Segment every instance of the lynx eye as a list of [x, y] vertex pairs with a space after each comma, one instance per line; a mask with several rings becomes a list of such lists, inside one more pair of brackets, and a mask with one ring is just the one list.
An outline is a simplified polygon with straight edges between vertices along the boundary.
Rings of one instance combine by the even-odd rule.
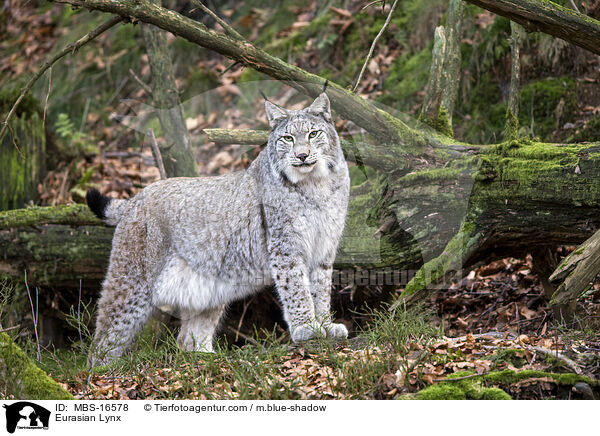
[[308, 139], [312, 139], [315, 138], [318, 134], [320, 132], [316, 131], [311, 131], [308, 136], [310, 138]]
[[293, 137], [289, 135], [286, 135], [282, 137], [285, 141], [289, 142], [293, 142]]

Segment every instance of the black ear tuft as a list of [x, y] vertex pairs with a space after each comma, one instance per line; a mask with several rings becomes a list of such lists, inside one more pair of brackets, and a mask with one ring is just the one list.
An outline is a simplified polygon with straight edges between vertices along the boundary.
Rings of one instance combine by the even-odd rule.
[[103, 195], [96, 189], [93, 188], [87, 191], [86, 197], [86, 201], [88, 206], [91, 210], [98, 218], [102, 219], [106, 219], [105, 212], [106, 208], [110, 202], [111, 198]]
[[328, 80], [326, 80], [323, 86], [322, 93], [325, 93], [327, 89], [328, 85]]

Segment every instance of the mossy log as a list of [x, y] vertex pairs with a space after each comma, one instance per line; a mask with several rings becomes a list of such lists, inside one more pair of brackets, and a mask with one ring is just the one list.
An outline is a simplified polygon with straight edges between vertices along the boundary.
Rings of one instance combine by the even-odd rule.
[[[21, 227], [0, 231], [0, 274], [13, 278], [17, 282], [23, 284], [26, 270], [28, 286], [36, 286], [64, 292], [69, 291], [77, 291], [81, 285], [83, 291], [98, 292], [105, 273], [110, 252], [113, 229], [102, 226], [83, 226], [74, 228], [66, 225], [43, 225], [35, 228]], [[76, 293], [72, 304], [77, 304]]]
[[[403, 280], [411, 277], [425, 262], [427, 277], [418, 276], [420, 286], [413, 288], [415, 292], [444, 277], [449, 267], [456, 271], [480, 260], [509, 255], [515, 256], [544, 248], [584, 242], [600, 225], [600, 144], [548, 144], [514, 140], [500, 144], [487, 146], [450, 145], [436, 150], [438, 162], [429, 162], [433, 167], [423, 167], [423, 160], [403, 161], [409, 169], [394, 172], [367, 167], [365, 173], [352, 166], [353, 185], [345, 233], [335, 267], [342, 271], [392, 271]], [[82, 278], [84, 287], [98, 285], [103, 275], [110, 249], [111, 229], [94, 225], [85, 206], [72, 206], [67, 220], [57, 219], [64, 208], [42, 208], [37, 211], [38, 225], [54, 222], [83, 226], [75, 228], [59, 225], [45, 225], [39, 229], [20, 228], [0, 231], [0, 270], [21, 280], [26, 267], [29, 281], [43, 286], [77, 288]], [[0, 213], [1, 227], [35, 224], [29, 219], [22, 219], [30, 213], [26, 209]], [[369, 284], [370, 278], [362, 277], [362, 284]], [[364, 143], [358, 148], [369, 149]]]
[[72, 395], [37, 366], [12, 340], [6, 333], [0, 332], [0, 398], [6, 399], [57, 400], [68, 400], [73, 399]]
[[[507, 369], [500, 371], [493, 371], [489, 373], [479, 375], [471, 371], [459, 371], [446, 378], [438, 384], [432, 385], [414, 394], [405, 394], [400, 398], [405, 399], [434, 400], [462, 400], [466, 399], [487, 400], [508, 400], [512, 398], [507, 392], [519, 393], [521, 388], [514, 389], [512, 385], [528, 380], [532, 382], [549, 382], [575, 392], [575, 398], [588, 399], [595, 399], [594, 392], [598, 392], [600, 388], [598, 381], [586, 376], [569, 373], [556, 373], [533, 370], [526, 370], [516, 371]], [[577, 389], [581, 387], [586, 389]]]

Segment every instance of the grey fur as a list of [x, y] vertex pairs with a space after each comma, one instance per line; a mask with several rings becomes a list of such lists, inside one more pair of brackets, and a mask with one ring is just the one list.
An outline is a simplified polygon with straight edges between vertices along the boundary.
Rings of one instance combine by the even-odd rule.
[[[116, 226], [109, 266], [100, 298], [93, 352], [94, 360], [105, 362], [121, 354], [150, 316], [153, 307], [169, 306], [179, 309], [182, 316], [182, 326], [178, 340], [184, 349], [211, 351], [214, 332], [226, 305], [274, 283], [278, 292], [293, 342], [302, 342], [317, 336], [347, 337], [345, 325], [331, 323], [330, 296], [332, 266], [345, 221], [349, 192], [348, 170], [332, 120], [328, 97], [323, 92], [306, 110], [288, 111], [267, 101], [265, 106], [272, 129], [267, 145], [246, 171], [212, 177], [168, 179], [151, 184], [130, 200], [111, 200], [104, 211], [106, 222]], [[309, 155], [302, 161], [295, 156], [302, 153]]]

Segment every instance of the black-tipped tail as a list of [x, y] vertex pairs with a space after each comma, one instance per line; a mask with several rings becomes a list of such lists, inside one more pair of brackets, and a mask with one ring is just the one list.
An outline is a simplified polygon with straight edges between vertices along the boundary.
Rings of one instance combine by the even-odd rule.
[[87, 191], [86, 197], [86, 201], [88, 206], [95, 215], [100, 219], [105, 220], [106, 218], [105, 212], [107, 207], [111, 200], [111, 198], [103, 195], [96, 189], [93, 188]]

